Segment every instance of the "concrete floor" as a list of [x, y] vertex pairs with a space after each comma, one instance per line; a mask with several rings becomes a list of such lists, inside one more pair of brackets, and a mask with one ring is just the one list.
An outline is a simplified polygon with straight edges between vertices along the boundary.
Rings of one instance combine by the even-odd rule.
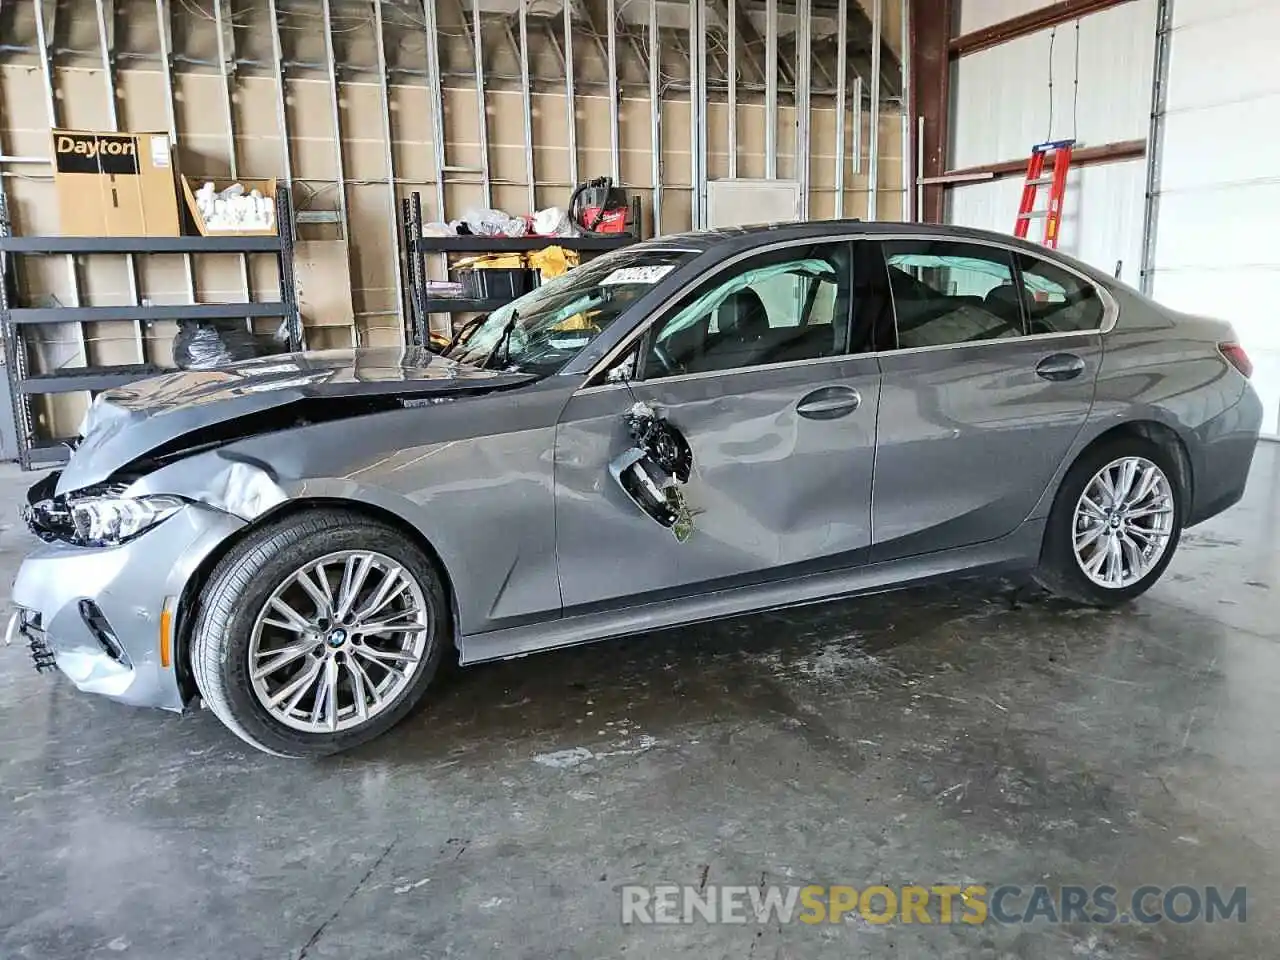
[[[1011, 606], [997, 583], [910, 592], [739, 620], [454, 672], [438, 687], [432, 707], [359, 753], [315, 764], [280, 761], [245, 749], [206, 712], [183, 718], [81, 696], [64, 680], [33, 673], [24, 647], [0, 651], [0, 958], [408, 958], [449, 956], [976, 957], [1234, 958], [1280, 956], [1280, 708], [1280, 446], [1262, 446], [1245, 503], [1188, 534], [1164, 581], [1131, 608], [1105, 613], [1074, 609], [1037, 595]], [[1248, 922], [1111, 926], [734, 925], [623, 928], [619, 920], [621, 883], [983, 883], [1248, 885]], [[11, 508], [31, 478], [9, 470], [0, 475], [0, 580], [6, 586], [30, 540]]]

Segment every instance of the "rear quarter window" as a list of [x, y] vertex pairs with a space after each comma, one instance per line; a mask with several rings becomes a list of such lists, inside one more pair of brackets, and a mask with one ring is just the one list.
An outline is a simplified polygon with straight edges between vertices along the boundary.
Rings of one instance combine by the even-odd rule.
[[1083, 332], [1100, 329], [1105, 319], [1105, 304], [1095, 286], [1061, 267], [1027, 254], [1018, 254], [1028, 320], [1028, 332], [1032, 334]]

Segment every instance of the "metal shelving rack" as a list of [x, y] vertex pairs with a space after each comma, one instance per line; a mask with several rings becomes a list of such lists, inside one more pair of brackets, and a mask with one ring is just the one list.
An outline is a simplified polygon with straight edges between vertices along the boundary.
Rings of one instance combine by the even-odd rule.
[[[6, 372], [12, 397], [19, 464], [26, 470], [64, 462], [70, 450], [63, 439], [35, 437], [29, 398], [33, 395], [103, 390], [128, 384], [167, 371], [149, 362], [123, 365], [68, 367], [45, 373], [30, 374], [28, 353], [23, 331], [32, 325], [69, 322], [245, 319], [264, 316], [285, 318], [290, 350], [301, 350], [303, 343], [294, 272], [294, 245], [292, 208], [288, 188], [277, 187], [276, 214], [280, 230], [277, 236], [83, 237], [12, 237], [9, 217], [0, 197], [0, 326], [3, 330]], [[10, 275], [10, 255], [187, 254], [215, 254], [271, 253], [276, 256], [281, 299], [274, 301], [185, 304], [60, 307], [21, 307], [10, 302], [9, 286], [2, 280]]]
[[411, 323], [410, 338], [415, 345], [426, 345], [429, 339], [429, 316], [435, 314], [483, 313], [498, 309], [511, 301], [504, 299], [480, 299], [431, 296], [425, 258], [430, 254], [471, 253], [529, 252], [555, 246], [584, 253], [605, 252], [635, 243], [638, 238], [629, 234], [583, 236], [579, 237], [541, 237], [423, 236], [422, 231], [422, 214], [421, 195], [415, 192], [402, 201], [403, 245], [407, 255], [404, 267], [406, 300], [404, 314], [407, 323]]

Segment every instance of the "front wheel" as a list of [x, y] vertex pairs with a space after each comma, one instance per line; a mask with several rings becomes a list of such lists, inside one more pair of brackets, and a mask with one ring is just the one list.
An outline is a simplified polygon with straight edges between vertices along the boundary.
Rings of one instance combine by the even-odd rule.
[[1157, 581], [1172, 558], [1181, 536], [1184, 496], [1175, 459], [1165, 448], [1138, 436], [1110, 440], [1083, 454], [1065, 477], [1050, 514], [1036, 580], [1052, 592], [1094, 606], [1114, 606], [1142, 594]]
[[364, 743], [392, 727], [414, 707], [429, 685], [449, 640], [449, 620], [442, 582], [429, 558], [397, 530], [355, 514], [325, 510], [294, 515], [252, 533], [232, 549], [215, 568], [197, 606], [191, 644], [192, 671], [204, 701], [227, 727], [256, 748], [285, 757], [323, 756]]

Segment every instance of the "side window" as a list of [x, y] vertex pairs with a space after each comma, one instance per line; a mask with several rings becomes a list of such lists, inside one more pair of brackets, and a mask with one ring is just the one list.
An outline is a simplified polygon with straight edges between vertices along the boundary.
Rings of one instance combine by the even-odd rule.
[[899, 348], [912, 348], [966, 343], [1024, 335], [1021, 302], [1014, 282], [1013, 253], [984, 245], [937, 240], [884, 241], [883, 248], [896, 317]]
[[644, 368], [645, 379], [731, 369], [841, 355], [845, 352], [850, 297], [851, 247], [849, 243], [831, 243], [773, 251], [750, 258], [695, 289], [651, 335]]
[[1051, 263], [1026, 254], [1018, 254], [1028, 314], [1029, 333], [1060, 333], [1095, 330], [1102, 326], [1105, 313], [1103, 301], [1094, 287], [1075, 275]]

